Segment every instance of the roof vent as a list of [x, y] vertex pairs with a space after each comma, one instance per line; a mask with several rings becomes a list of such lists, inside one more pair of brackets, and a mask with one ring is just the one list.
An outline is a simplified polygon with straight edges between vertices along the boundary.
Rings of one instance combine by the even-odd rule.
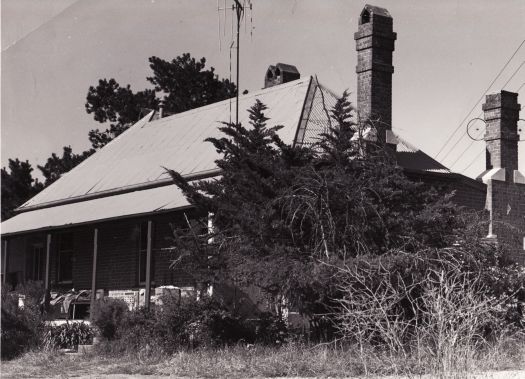
[[265, 83], [264, 88], [266, 88], [281, 84], [295, 80], [300, 78], [300, 74], [295, 66], [281, 63], [277, 63], [276, 65], [270, 65], [266, 73], [265, 78]]

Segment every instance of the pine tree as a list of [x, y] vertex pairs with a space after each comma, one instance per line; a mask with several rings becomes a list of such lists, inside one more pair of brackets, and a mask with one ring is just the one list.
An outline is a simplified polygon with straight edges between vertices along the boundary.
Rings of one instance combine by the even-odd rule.
[[89, 132], [89, 139], [94, 149], [100, 149], [131, 126], [150, 111], [158, 108], [161, 100], [156, 94], [161, 94], [165, 113], [170, 114], [179, 113], [233, 97], [237, 90], [235, 85], [228, 80], [218, 78], [213, 67], [207, 69], [205, 57], [197, 61], [188, 52], [169, 61], [154, 56], [149, 58], [150, 65], [153, 75], [147, 79], [155, 88], [136, 92], [131, 89], [130, 85], [120, 86], [115, 79], [100, 79], [96, 87], [90, 86], [87, 94], [85, 107], [88, 114], [93, 114], [94, 120], [103, 123], [110, 122], [109, 127], [104, 130], [94, 129]]
[[66, 173], [86, 159], [95, 152], [93, 149], [87, 150], [80, 154], [75, 154], [70, 146], [65, 146], [61, 157], [53, 153], [47, 160], [43, 166], [38, 165], [37, 167], [42, 173], [45, 178], [44, 186], [48, 186], [57, 180], [65, 173]]
[[21, 205], [42, 190], [44, 186], [38, 180], [33, 178], [31, 173], [33, 169], [28, 161], [23, 162], [18, 159], [13, 160], [9, 159], [8, 169], [4, 168], [1, 169], [1, 214], [2, 221], [12, 217], [14, 209]]

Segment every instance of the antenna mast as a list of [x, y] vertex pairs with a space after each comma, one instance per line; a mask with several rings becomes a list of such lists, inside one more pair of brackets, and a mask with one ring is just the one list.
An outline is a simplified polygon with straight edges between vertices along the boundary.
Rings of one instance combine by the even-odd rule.
[[240, 22], [244, 12], [244, 7], [240, 4], [239, 0], [234, 0], [235, 4], [234, 6], [236, 11], [237, 21], [237, 39], [236, 70], [237, 70], [236, 75], [237, 94], [236, 99], [236, 124], [240, 123], [239, 122], [239, 94], [240, 90], [239, 81], [239, 71], [240, 41], [239, 35], [240, 33]]
[[[251, 14], [252, 6], [251, 0], [234, 0], [231, 6], [231, 10], [235, 13], [237, 23], [236, 36], [236, 85], [237, 89], [236, 98], [236, 115], [235, 120], [237, 125], [239, 122], [239, 112], [240, 72], [240, 28], [243, 17], [244, 17], [246, 27], [246, 20], [245, 13], [246, 9], [250, 9], [250, 21], [252, 22]], [[226, 24], [226, 0], [225, 0], [223, 8], [219, 7], [219, 2], [218, 0], [219, 23], [218, 27], [219, 33], [219, 48], [221, 48], [220, 33], [220, 11], [224, 9], [224, 27]], [[231, 73], [231, 52], [230, 54], [230, 75]], [[230, 46], [230, 52], [233, 45], [233, 40]], [[252, 35], [253, 25], [250, 32]], [[232, 31], [232, 41], [233, 39], [233, 30]]]

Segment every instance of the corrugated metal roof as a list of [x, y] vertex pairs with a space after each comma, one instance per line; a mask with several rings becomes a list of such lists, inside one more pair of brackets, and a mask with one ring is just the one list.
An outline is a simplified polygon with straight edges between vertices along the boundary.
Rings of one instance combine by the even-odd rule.
[[1, 223], [2, 236], [22, 232], [64, 227], [78, 224], [89, 223], [136, 215], [145, 214], [189, 206], [189, 204], [179, 188], [175, 184], [151, 189], [138, 191], [107, 197], [36, 210], [19, 214]]
[[431, 157], [396, 134], [396, 136], [398, 141], [396, 155], [398, 165], [406, 169], [424, 171], [444, 173], [452, 173], [449, 169]]
[[[149, 122], [150, 114], [102, 149], [47, 188], [25, 203], [21, 208], [110, 190], [138, 184], [154, 182], [168, 177], [163, 167], [173, 169], [183, 174], [190, 174], [214, 169], [218, 156], [212, 144], [203, 140], [209, 137], [220, 137], [221, 121], [230, 121], [230, 106], [234, 117], [235, 113], [235, 99], [220, 102], [179, 114]], [[285, 143], [293, 143], [311, 77], [307, 77], [281, 85], [258, 91], [239, 97], [239, 122], [246, 126], [249, 121], [249, 115], [247, 111], [258, 99], [267, 106], [266, 116], [270, 118], [267, 125], [284, 125], [279, 134]]]
[[[203, 141], [209, 137], [222, 137], [220, 131], [221, 121], [230, 121], [230, 107], [235, 112], [235, 100], [228, 100], [150, 122], [151, 114], [141, 120], [124, 133], [22, 206], [26, 211], [2, 223], [2, 234], [6, 235], [28, 231], [57, 228], [78, 224], [97, 222], [111, 219], [175, 209], [190, 205], [175, 185], [154, 186], [165, 184], [168, 177], [163, 167], [176, 170], [184, 175], [213, 172], [218, 155], [212, 144]], [[338, 97], [311, 78], [307, 77], [242, 96], [240, 102], [239, 121], [246, 126], [249, 120], [247, 111], [258, 99], [268, 106], [266, 116], [270, 118], [268, 125], [284, 125], [279, 134], [285, 143], [292, 144], [297, 137], [299, 143], [311, 144], [317, 141], [320, 133], [326, 132], [330, 124], [329, 114]], [[397, 157], [399, 166], [415, 170], [450, 173], [447, 168], [398, 136]], [[118, 189], [135, 192], [118, 193], [112, 192]], [[149, 185], [156, 188], [134, 190]], [[34, 211], [30, 208], [49, 206]], [[59, 202], [63, 205], [56, 205], [52, 202]], [[72, 203], [63, 204], [67, 200]]]

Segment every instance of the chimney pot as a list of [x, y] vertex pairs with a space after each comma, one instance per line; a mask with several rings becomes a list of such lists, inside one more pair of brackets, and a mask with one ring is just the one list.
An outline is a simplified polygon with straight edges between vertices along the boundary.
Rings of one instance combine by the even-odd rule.
[[162, 99], [159, 103], [159, 119], [163, 118], [164, 114], [164, 102]]
[[270, 65], [266, 72], [264, 82], [264, 88], [266, 88], [281, 84], [295, 80], [300, 79], [300, 74], [296, 67], [292, 65], [280, 63], [275, 64], [277, 65]]

